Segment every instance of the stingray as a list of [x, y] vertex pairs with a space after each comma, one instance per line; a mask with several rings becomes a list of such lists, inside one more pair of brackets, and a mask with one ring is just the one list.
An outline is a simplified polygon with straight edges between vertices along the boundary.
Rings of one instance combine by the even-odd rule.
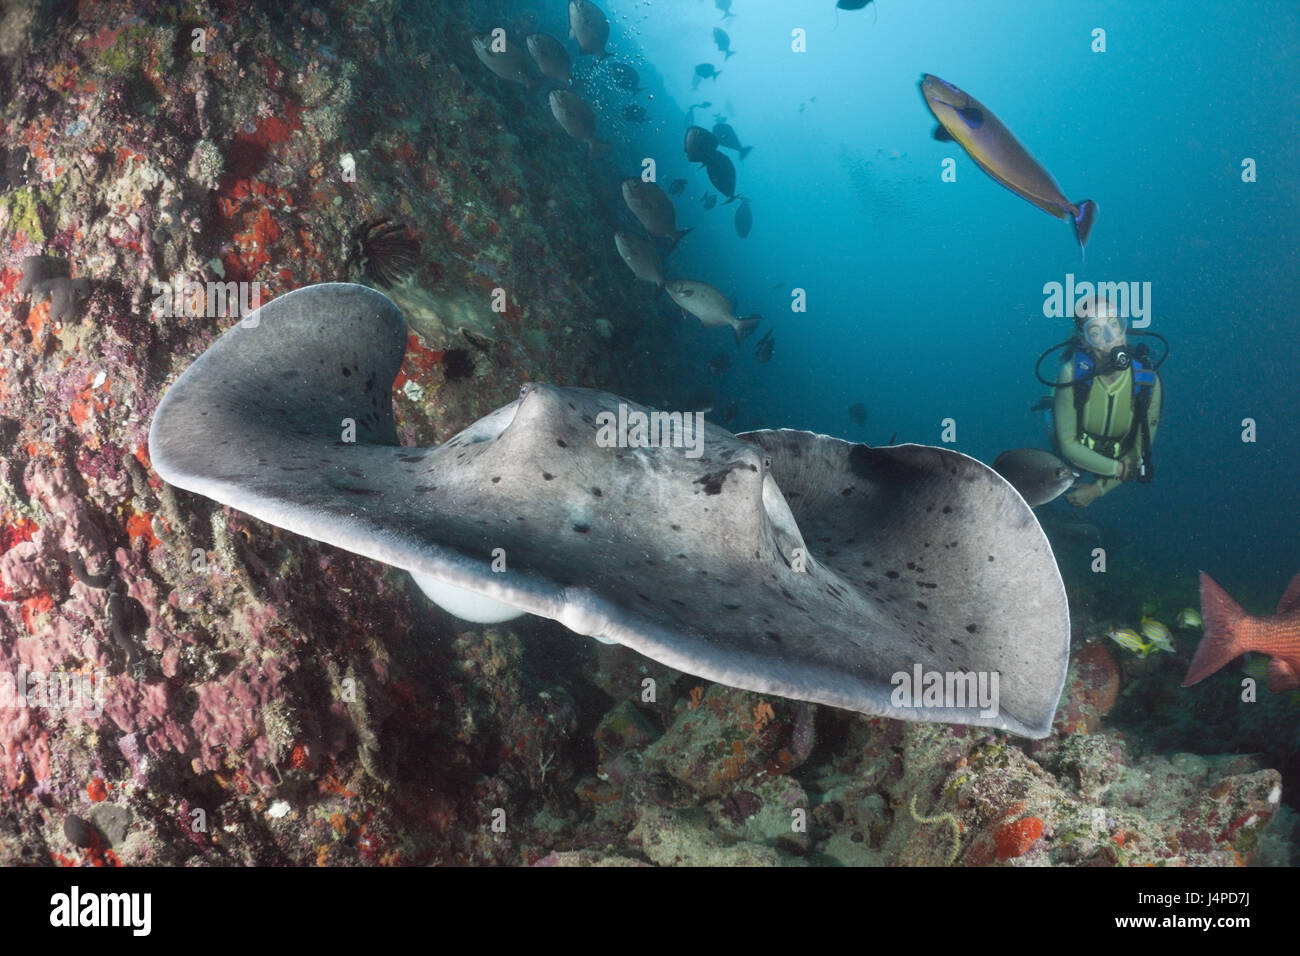
[[[1070, 631], [1065, 593], [1049, 544], [1022, 498], [993, 470], [952, 450], [913, 445], [874, 448], [808, 432], [771, 430], [735, 435], [687, 414], [703, 431], [670, 433], [666, 445], [647, 447], [630, 425], [648, 408], [603, 391], [527, 383], [518, 398], [436, 447], [399, 447], [391, 402], [392, 384], [403, 357], [408, 329], [399, 309], [382, 293], [364, 286], [334, 283], [301, 288], [270, 302], [225, 333], [166, 391], [151, 425], [148, 449], [160, 477], [277, 526], [406, 570], [434, 601], [461, 618], [485, 622], [531, 613], [557, 621], [576, 633], [623, 645], [679, 670], [734, 687], [901, 719], [983, 725], [1038, 738], [1047, 733], [1065, 678]], [[998, 673], [999, 707], [897, 699], [900, 673]]]

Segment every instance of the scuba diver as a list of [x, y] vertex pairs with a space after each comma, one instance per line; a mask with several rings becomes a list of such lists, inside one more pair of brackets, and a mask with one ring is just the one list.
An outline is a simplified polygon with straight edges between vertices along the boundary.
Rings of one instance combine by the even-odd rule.
[[[1040, 381], [1056, 389], [1052, 405], [1055, 441], [1059, 452], [1072, 466], [1097, 476], [1093, 482], [1078, 485], [1064, 497], [1071, 504], [1082, 508], [1126, 481], [1152, 482], [1154, 475], [1151, 453], [1163, 405], [1162, 385], [1157, 370], [1168, 355], [1168, 343], [1156, 333], [1139, 333], [1160, 339], [1166, 345], [1160, 359], [1152, 362], [1147, 345], [1129, 348], [1127, 327], [1114, 305], [1102, 296], [1081, 300], [1075, 311], [1076, 336], [1041, 354], [1035, 371]], [[1045, 357], [1060, 348], [1066, 348], [1056, 383], [1044, 379], [1037, 369]]]

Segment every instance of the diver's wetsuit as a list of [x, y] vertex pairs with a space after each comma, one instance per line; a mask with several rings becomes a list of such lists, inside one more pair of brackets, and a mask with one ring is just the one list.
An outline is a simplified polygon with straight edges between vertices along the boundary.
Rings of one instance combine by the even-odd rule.
[[[1141, 448], [1141, 434], [1135, 431], [1132, 445], [1124, 454], [1110, 457], [1080, 442], [1076, 433], [1077, 420], [1074, 399], [1072, 363], [1067, 362], [1062, 365], [1057, 381], [1068, 385], [1056, 389], [1053, 413], [1057, 445], [1064, 458], [1073, 465], [1099, 476], [1097, 482], [1101, 495], [1124, 483], [1117, 477], [1120, 459], [1125, 461], [1130, 474], [1134, 473]], [[1133, 373], [1131, 368], [1125, 370], [1108, 386], [1100, 375], [1094, 377], [1084, 409], [1083, 430], [1094, 439], [1111, 439], [1120, 441], [1128, 434], [1133, 423]], [[1162, 384], [1157, 374], [1151, 397], [1148, 416], [1150, 442], [1154, 444], [1162, 407]]]

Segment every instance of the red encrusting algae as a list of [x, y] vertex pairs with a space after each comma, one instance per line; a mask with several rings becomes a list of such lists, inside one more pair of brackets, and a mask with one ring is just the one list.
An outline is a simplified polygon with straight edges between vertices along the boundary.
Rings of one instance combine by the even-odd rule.
[[1037, 817], [1027, 817], [1001, 825], [995, 832], [996, 856], [1001, 860], [1016, 858], [1024, 854], [1042, 835], [1044, 827], [1043, 821]]

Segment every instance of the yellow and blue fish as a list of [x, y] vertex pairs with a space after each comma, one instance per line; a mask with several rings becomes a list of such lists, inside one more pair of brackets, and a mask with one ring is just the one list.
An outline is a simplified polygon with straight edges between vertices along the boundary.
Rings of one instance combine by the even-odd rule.
[[1005, 187], [1046, 212], [1061, 220], [1072, 220], [1082, 253], [1099, 211], [1098, 205], [1092, 200], [1069, 201], [1052, 176], [1025, 148], [1002, 122], [980, 102], [954, 85], [930, 74], [923, 74], [921, 89], [924, 99], [940, 125], [934, 138], [944, 141], [955, 140], [988, 175]]
[[1144, 660], [1155, 646], [1142, 640], [1142, 636], [1131, 628], [1114, 628], [1107, 632], [1107, 637], [1126, 649], [1139, 654]]

